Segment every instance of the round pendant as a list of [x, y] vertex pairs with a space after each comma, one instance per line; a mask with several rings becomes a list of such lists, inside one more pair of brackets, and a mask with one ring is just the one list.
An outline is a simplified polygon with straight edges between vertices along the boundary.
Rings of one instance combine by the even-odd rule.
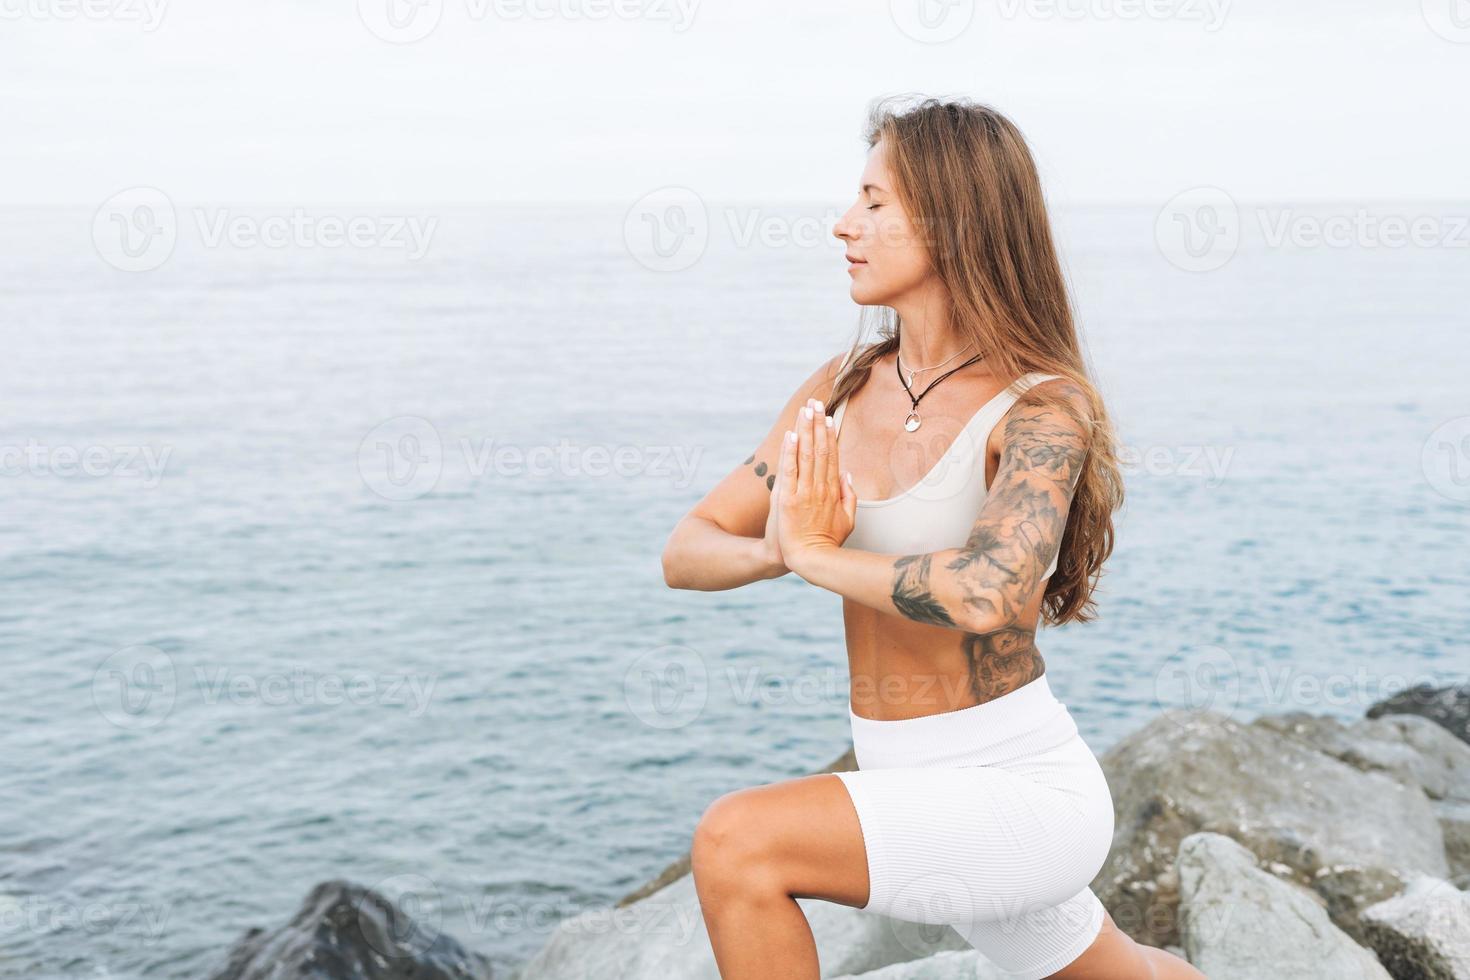
[[915, 431], [921, 426], [921, 420], [917, 411], [912, 411], [905, 420], [904, 427], [909, 433]]

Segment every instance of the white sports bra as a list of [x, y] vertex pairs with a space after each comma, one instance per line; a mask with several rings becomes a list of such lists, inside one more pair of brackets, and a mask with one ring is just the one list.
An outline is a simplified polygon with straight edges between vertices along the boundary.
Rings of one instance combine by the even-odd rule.
[[[989, 489], [985, 486], [986, 448], [991, 431], [1022, 394], [1034, 384], [1061, 376], [1033, 372], [1022, 376], [979, 408], [964, 426], [938, 462], [914, 486], [894, 496], [882, 499], [858, 499], [854, 528], [841, 547], [887, 554], [920, 554], [965, 546]], [[842, 402], [833, 413], [834, 433], [839, 433], [847, 402]], [[1057, 570], [1055, 557], [1042, 579], [1048, 578]]]

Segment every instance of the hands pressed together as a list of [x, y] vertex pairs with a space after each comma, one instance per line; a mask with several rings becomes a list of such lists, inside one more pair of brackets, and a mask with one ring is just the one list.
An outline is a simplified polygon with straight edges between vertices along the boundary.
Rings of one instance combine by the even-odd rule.
[[765, 535], [768, 559], [800, 575], [806, 559], [824, 549], [839, 549], [854, 527], [857, 500], [850, 474], [840, 470], [835, 429], [821, 402], [811, 398], [798, 414], [795, 431], [789, 429], [783, 442]]

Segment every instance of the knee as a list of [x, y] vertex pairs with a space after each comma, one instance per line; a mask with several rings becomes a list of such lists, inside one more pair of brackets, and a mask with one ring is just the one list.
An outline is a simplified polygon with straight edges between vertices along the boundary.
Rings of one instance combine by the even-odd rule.
[[696, 825], [691, 846], [691, 871], [700, 890], [707, 892], [759, 892], [770, 883], [771, 876], [752, 806], [738, 790], [719, 798], [709, 805]]

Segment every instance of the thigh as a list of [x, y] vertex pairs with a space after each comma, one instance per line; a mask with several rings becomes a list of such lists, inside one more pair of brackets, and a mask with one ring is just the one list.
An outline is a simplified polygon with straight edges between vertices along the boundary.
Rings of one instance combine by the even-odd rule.
[[721, 864], [764, 888], [777, 889], [793, 897], [811, 897], [860, 908], [867, 902], [869, 889], [866, 851], [858, 817], [849, 795], [835, 774], [823, 773], [729, 792], [709, 805], [696, 829], [692, 858], [696, 879], [703, 872], [706, 878], [721, 874]]
[[868, 861], [871, 894], [863, 909], [911, 922], [952, 925], [963, 934], [978, 923], [1014, 921], [1036, 911], [1056, 906], [1074, 897], [1088, 885], [1104, 862], [1111, 839], [1070, 794], [1006, 771], [990, 767], [873, 769], [839, 773], [859, 815]]

